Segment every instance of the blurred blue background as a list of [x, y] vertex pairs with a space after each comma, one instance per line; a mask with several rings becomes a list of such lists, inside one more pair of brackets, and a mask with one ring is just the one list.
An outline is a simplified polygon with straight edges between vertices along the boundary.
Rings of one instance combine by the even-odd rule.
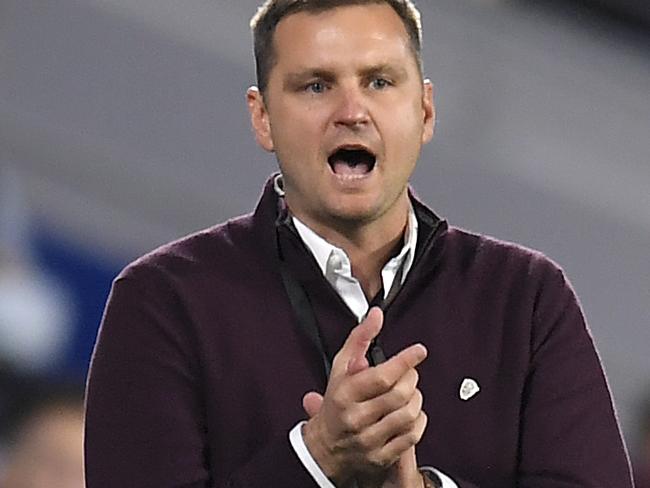
[[[266, 176], [276, 168], [275, 161], [256, 146], [249, 128], [244, 93], [255, 81], [248, 23], [258, 0], [60, 0], [56, 1], [0, 0], [0, 363], [31, 377], [83, 381], [111, 280], [127, 262], [162, 243], [252, 209]], [[435, 84], [439, 122], [436, 137], [425, 150], [413, 180], [415, 191], [453, 224], [540, 249], [564, 267], [580, 297], [608, 373], [628, 442], [633, 449], [638, 442], [637, 405], [650, 385], [650, 33], [650, 5], [646, 0], [572, 1], [419, 0], [423, 14], [425, 71]]]

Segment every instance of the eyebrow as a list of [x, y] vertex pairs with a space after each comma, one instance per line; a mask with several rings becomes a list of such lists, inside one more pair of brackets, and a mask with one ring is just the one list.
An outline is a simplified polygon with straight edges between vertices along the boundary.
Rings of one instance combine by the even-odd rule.
[[287, 74], [284, 80], [284, 86], [294, 87], [313, 79], [318, 79], [330, 82], [336, 78], [335, 74], [330, 70], [318, 69], [305, 69], [305, 70]]
[[406, 69], [402, 67], [387, 63], [382, 63], [362, 70], [361, 73], [364, 78], [369, 78], [378, 74], [388, 74], [394, 76], [398, 78], [406, 78], [408, 74]]

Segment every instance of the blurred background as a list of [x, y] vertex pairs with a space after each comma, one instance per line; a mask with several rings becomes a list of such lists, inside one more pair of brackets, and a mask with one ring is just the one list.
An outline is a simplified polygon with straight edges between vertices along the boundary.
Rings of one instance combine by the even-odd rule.
[[[257, 148], [249, 129], [244, 92], [255, 80], [248, 22], [259, 0], [0, 0], [0, 487], [47, 486], [16, 482], [15, 469], [36, 415], [54, 402], [59, 421], [68, 412], [63, 430], [69, 436], [81, 430], [71, 391], [79, 396], [111, 280], [128, 261], [162, 243], [252, 209], [266, 176], [277, 168], [274, 159]], [[537, 248], [564, 266], [581, 299], [611, 383], [630, 451], [638, 466], [650, 457], [650, 306], [650, 3], [646, 0], [419, 0], [423, 15], [425, 71], [437, 86], [438, 128], [434, 142], [427, 146], [412, 182], [419, 195], [453, 224]], [[77, 467], [70, 461], [62, 477], [71, 488]]]

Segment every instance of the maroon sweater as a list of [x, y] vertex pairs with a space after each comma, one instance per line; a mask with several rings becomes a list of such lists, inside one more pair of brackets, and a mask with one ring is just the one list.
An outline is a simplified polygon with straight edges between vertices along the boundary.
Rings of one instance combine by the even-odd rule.
[[[238, 218], [163, 247], [129, 265], [114, 282], [94, 354], [88, 383], [86, 430], [86, 471], [88, 488], [181, 487], [303, 488], [316, 486], [288, 443], [288, 432], [304, 416], [300, 398], [313, 388], [323, 391], [326, 383], [320, 354], [297, 324], [278, 269], [278, 244], [294, 276], [306, 290], [329, 352], [337, 352], [356, 319], [325, 279], [309, 251], [286, 223], [286, 210], [268, 182], [255, 214]], [[435, 466], [455, 479], [461, 488], [507, 488], [632, 487], [629, 466], [601, 365], [577, 301], [560, 269], [539, 253], [449, 227], [414, 198], [419, 234], [415, 262], [401, 290], [386, 309], [381, 341], [388, 356], [417, 341], [426, 344], [430, 356], [418, 369], [429, 425], [417, 449], [419, 464]], [[476, 379], [482, 390], [468, 401], [460, 400], [459, 389], [464, 378]]]

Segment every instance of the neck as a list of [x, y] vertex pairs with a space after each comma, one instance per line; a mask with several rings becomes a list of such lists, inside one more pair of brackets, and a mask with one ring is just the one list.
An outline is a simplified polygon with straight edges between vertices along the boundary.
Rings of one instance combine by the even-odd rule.
[[381, 271], [388, 260], [401, 248], [408, 220], [409, 202], [406, 192], [401, 202], [378, 219], [367, 222], [334, 221], [324, 222], [299, 212], [294, 212], [296, 217], [331, 244], [344, 250], [349, 258], [351, 263], [353, 276], [358, 279], [365, 294], [369, 301], [378, 293], [382, 286]]

